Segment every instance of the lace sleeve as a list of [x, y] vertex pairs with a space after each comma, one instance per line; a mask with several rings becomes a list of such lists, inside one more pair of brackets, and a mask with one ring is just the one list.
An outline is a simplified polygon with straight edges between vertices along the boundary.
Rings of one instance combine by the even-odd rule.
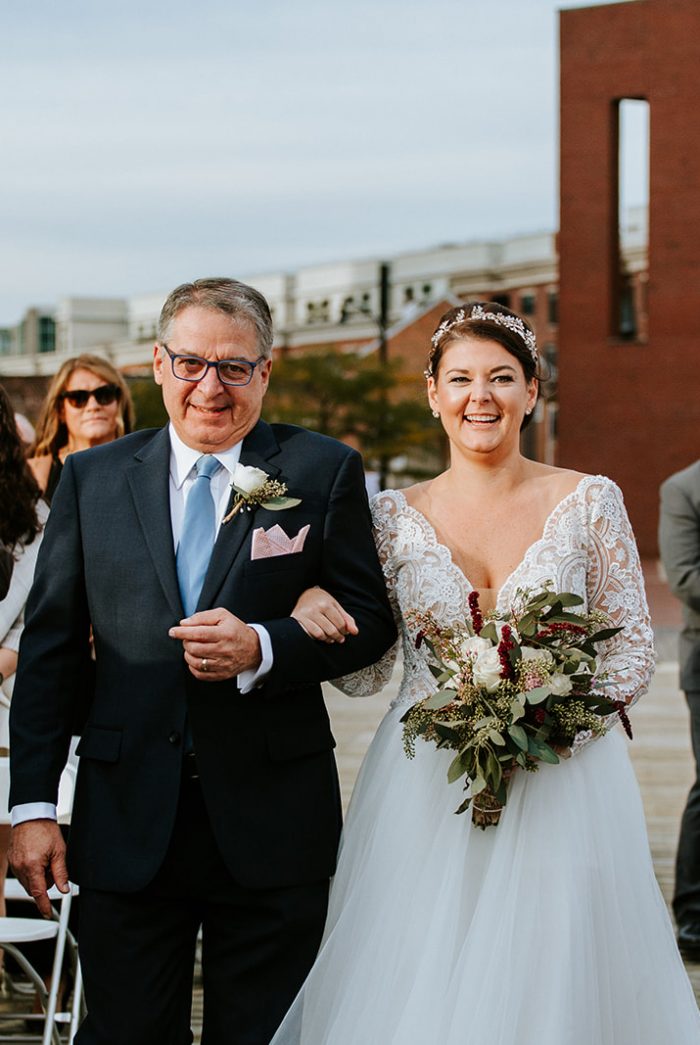
[[[620, 490], [612, 481], [601, 478], [600, 482], [589, 486], [586, 497], [588, 512], [588, 548], [587, 581], [588, 608], [602, 610], [614, 626], [624, 629], [607, 642], [598, 647], [600, 668], [607, 676], [606, 693], [614, 699], [622, 699], [629, 708], [648, 689], [654, 666], [653, 636], [640, 561], [635, 540]], [[591, 733], [581, 733], [574, 741], [571, 753], [575, 753], [592, 739]], [[610, 716], [610, 727], [618, 721], [618, 716]]]
[[[371, 501], [374, 535], [380, 563], [384, 574], [389, 599], [399, 634], [401, 630], [400, 612], [396, 593], [396, 563], [393, 555], [395, 532], [393, 517], [396, 512], [396, 503], [392, 498], [379, 493]], [[370, 696], [380, 691], [390, 680], [397, 655], [400, 640], [398, 639], [378, 662], [353, 673], [330, 681], [334, 686], [349, 696]]]

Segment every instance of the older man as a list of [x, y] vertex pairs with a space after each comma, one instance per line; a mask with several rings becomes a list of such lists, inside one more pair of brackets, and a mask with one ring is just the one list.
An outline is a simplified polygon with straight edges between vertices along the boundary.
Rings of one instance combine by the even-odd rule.
[[689, 793], [682, 821], [676, 863], [676, 875], [673, 905], [678, 929], [678, 945], [688, 957], [700, 958], [700, 460], [667, 479], [662, 485], [659, 536], [660, 551], [671, 589], [683, 603], [684, 625], [680, 641], [681, 686], [685, 692], [690, 714], [691, 736], [696, 765], [696, 779]]
[[[189, 1022], [193, 960], [198, 929], [203, 928], [204, 1040], [209, 1045], [265, 1045], [313, 961], [321, 934], [340, 827], [340, 805], [331, 731], [319, 683], [375, 661], [396, 637], [374, 547], [359, 455], [339, 443], [292, 426], [270, 426], [259, 419], [272, 365], [270, 312], [259, 292], [230, 279], [209, 279], [178, 287], [163, 305], [153, 367], [171, 422], [161, 432], [145, 431], [68, 459], [52, 509], [30, 605], [12, 711], [13, 867], [46, 912], [46, 882], [66, 883], [63, 842], [53, 818], [58, 782], [76, 715], [85, 716], [68, 858], [71, 877], [81, 885], [81, 948], [89, 1013], [76, 1039], [82, 1045], [177, 1045], [191, 1041]], [[355, 618], [359, 633], [341, 645], [316, 644], [289, 615], [300, 592], [317, 583], [330, 590]], [[80, 708], [92, 628], [96, 661], [94, 689]]]

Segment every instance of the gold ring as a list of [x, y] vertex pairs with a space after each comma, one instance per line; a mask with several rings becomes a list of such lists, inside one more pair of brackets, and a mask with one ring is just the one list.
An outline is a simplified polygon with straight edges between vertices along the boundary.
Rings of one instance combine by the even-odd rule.
[[203, 672], [207, 672], [208, 668], [207, 667], [207, 659], [203, 657], [201, 664], [201, 671]]

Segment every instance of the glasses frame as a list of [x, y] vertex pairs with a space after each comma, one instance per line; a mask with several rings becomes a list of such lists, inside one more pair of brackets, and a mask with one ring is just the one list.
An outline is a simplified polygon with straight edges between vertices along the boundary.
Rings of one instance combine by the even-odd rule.
[[[107, 406], [112, 404], [121, 400], [122, 392], [121, 388], [117, 384], [111, 383], [106, 383], [93, 389], [81, 389], [63, 390], [60, 394], [60, 398], [63, 402], [68, 401], [73, 409], [82, 410], [86, 408], [89, 403], [90, 398], [94, 398], [98, 406]], [[102, 403], [98, 397], [98, 393], [103, 393], [108, 389], [108, 398]], [[80, 403], [73, 402], [74, 396], [84, 397], [84, 401]]]
[[[210, 361], [191, 353], [173, 353], [165, 342], [161, 343], [170, 359], [173, 376], [178, 380], [190, 383], [197, 383], [205, 378], [211, 368], [215, 368], [218, 380], [226, 387], [246, 387], [252, 381], [256, 368], [260, 363], [265, 361], [267, 357], [261, 355], [254, 361], [235, 357], [226, 359]], [[233, 382], [222, 379], [219, 367], [228, 363], [245, 364], [250, 370], [247, 380], [240, 382]], [[198, 360], [205, 368], [203, 373], [195, 378], [182, 377], [175, 372], [175, 362], [179, 359]]]

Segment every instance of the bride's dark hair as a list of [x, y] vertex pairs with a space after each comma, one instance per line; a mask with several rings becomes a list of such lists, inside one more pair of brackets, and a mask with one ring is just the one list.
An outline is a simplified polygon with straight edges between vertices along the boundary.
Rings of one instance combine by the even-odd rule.
[[[497, 342], [516, 358], [521, 365], [526, 381], [536, 380], [539, 386], [542, 376], [539, 369], [534, 332], [528, 322], [521, 316], [501, 304], [494, 302], [473, 302], [451, 309], [443, 315], [432, 338], [426, 373], [437, 381], [439, 366], [445, 350], [452, 342], [469, 337], [477, 339]], [[531, 422], [533, 414], [523, 417], [522, 430]], [[504, 317], [504, 321], [488, 318], [489, 315]]]
[[32, 543], [40, 528], [36, 507], [41, 492], [25, 460], [23, 448], [17, 429], [13, 410], [4, 388], [0, 384], [0, 540], [11, 549], [19, 542], [26, 545]]

